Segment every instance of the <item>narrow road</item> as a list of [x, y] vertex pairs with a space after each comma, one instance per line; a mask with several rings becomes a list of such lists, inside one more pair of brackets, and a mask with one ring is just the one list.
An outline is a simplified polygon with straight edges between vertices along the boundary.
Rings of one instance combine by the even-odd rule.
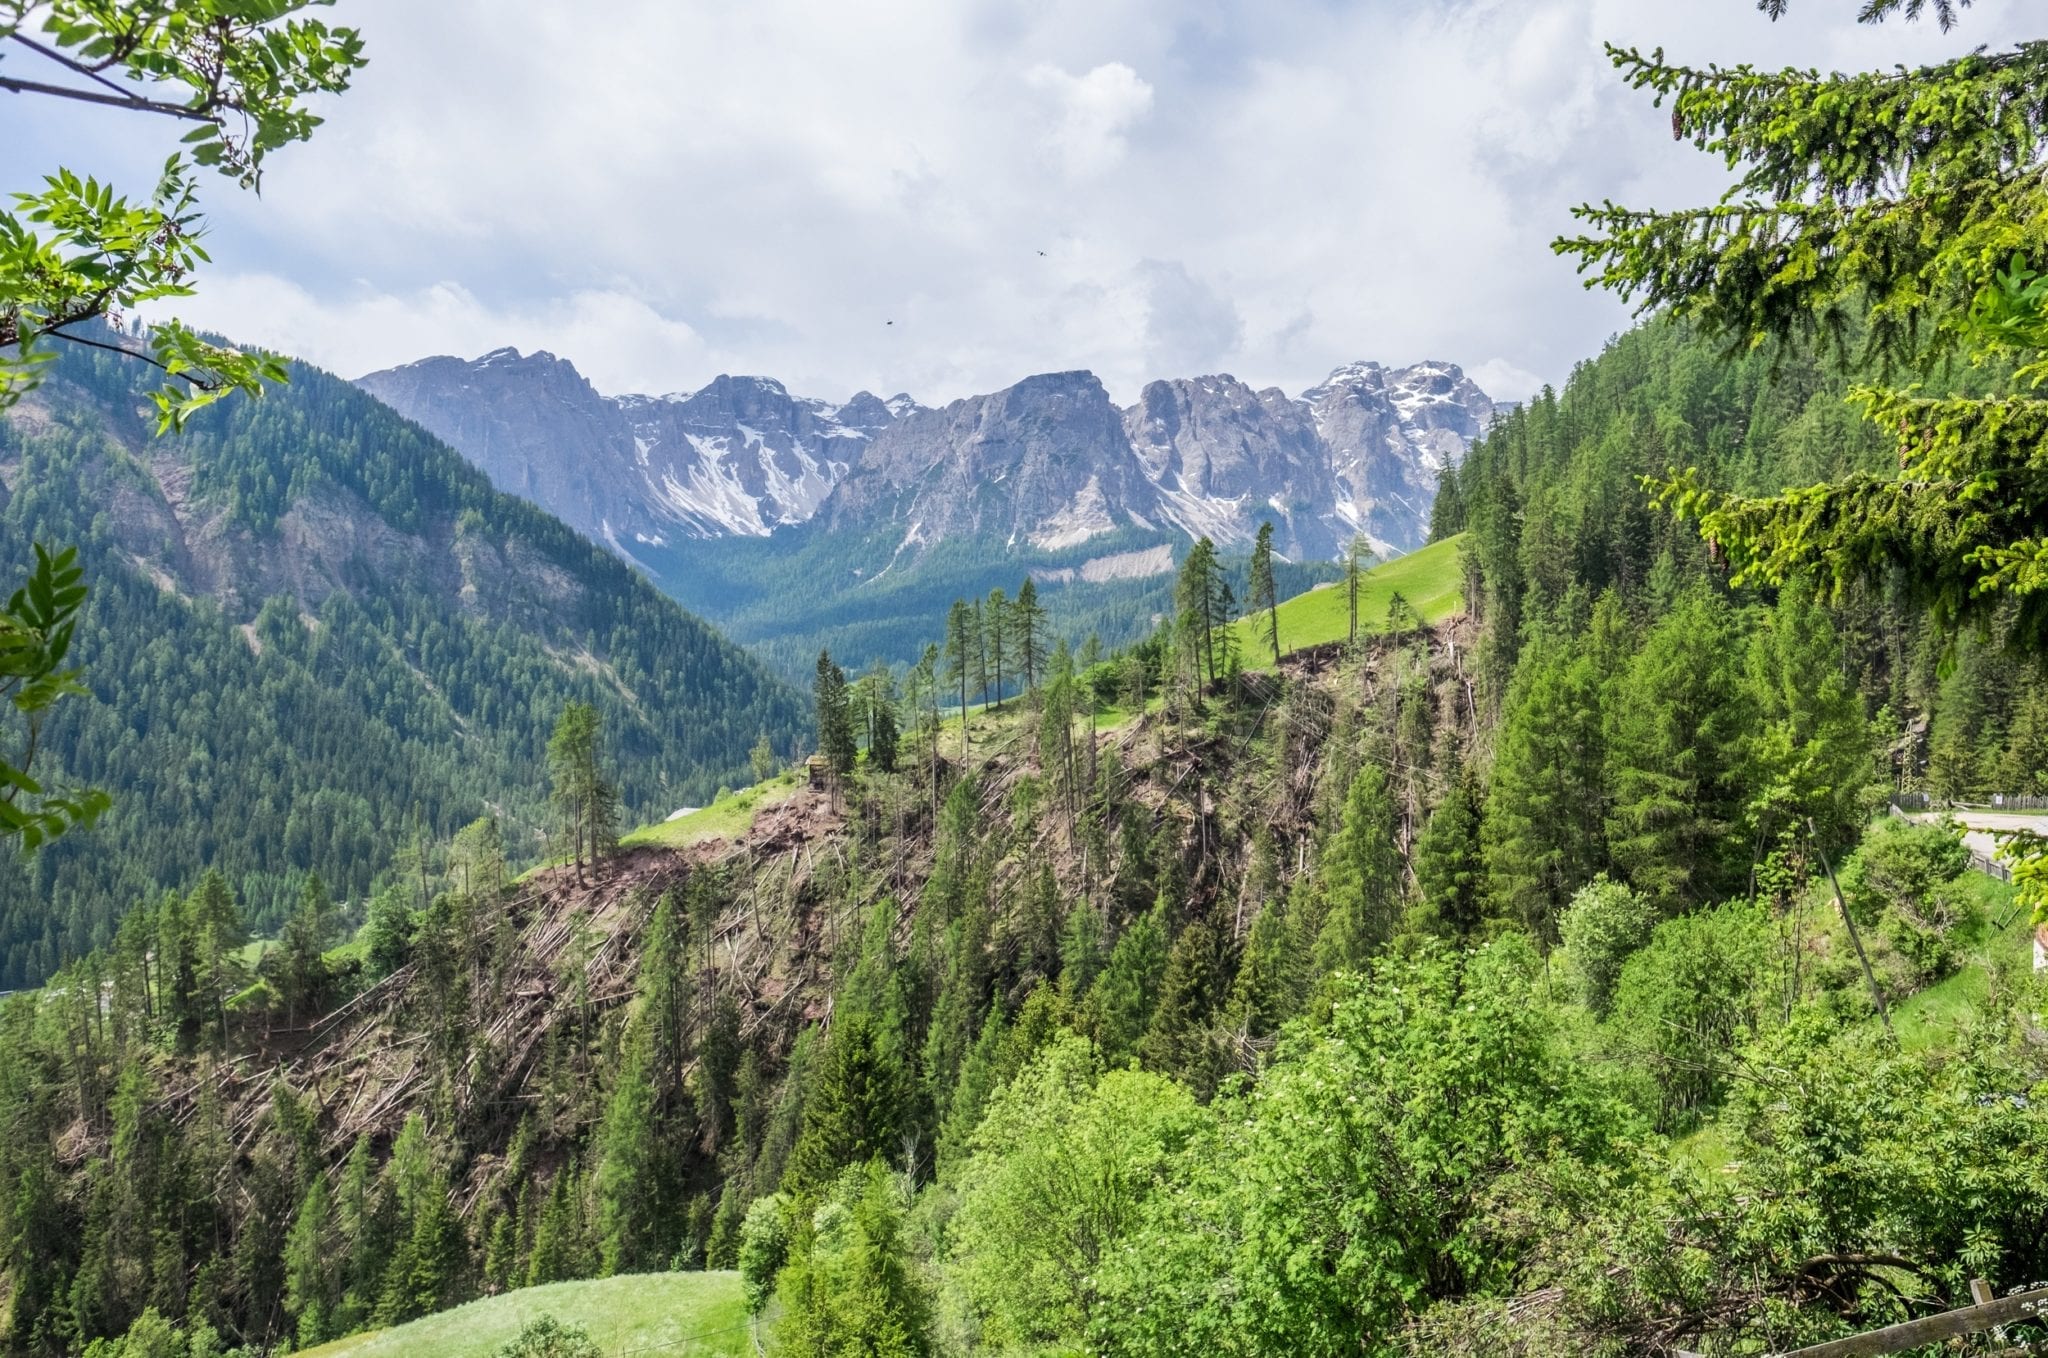
[[1964, 842], [1973, 853], [1995, 860], [1999, 845], [1997, 832], [2016, 830], [2032, 830], [2048, 834], [2048, 812], [2003, 812], [1964, 809], [1945, 812], [1913, 812], [1909, 818], [1934, 824], [1945, 818], [1955, 820], [1964, 830]]

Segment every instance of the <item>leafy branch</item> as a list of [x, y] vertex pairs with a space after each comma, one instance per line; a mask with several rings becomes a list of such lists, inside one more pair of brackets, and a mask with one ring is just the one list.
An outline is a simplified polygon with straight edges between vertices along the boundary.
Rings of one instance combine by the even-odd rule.
[[[298, 16], [323, 0], [0, 0], [0, 59], [23, 53], [51, 68], [52, 80], [0, 73], [0, 91], [58, 97], [190, 122], [183, 151], [169, 158], [148, 201], [133, 201], [96, 180], [63, 168], [46, 178], [41, 192], [15, 194], [11, 210], [0, 210], [0, 410], [16, 402], [38, 383], [57, 341], [118, 350], [162, 370], [167, 380], [152, 395], [162, 431], [178, 428], [190, 413], [233, 392], [259, 395], [265, 384], [287, 380], [282, 360], [208, 342], [176, 320], [128, 331], [128, 317], [138, 306], [192, 294], [190, 277], [207, 260], [192, 168], [210, 167], [255, 191], [268, 152], [308, 137], [322, 120], [306, 106], [312, 95], [341, 93], [363, 61], [359, 35]], [[105, 321], [122, 340], [111, 343], [77, 332], [93, 321]]]
[[30, 852], [74, 826], [91, 824], [111, 803], [100, 790], [48, 787], [30, 775], [48, 713], [61, 697], [87, 694], [76, 670], [65, 668], [78, 615], [88, 593], [74, 546], [53, 554], [39, 543], [35, 546], [36, 566], [25, 584], [15, 591], [0, 614], [0, 694], [26, 721], [20, 747], [0, 757], [0, 837], [17, 837], [24, 851]]

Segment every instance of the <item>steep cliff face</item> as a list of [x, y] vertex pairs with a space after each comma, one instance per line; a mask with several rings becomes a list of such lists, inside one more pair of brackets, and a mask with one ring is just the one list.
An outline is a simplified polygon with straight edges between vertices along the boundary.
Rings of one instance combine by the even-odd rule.
[[1261, 520], [1273, 520], [1280, 550], [1296, 559], [1326, 558], [1338, 551], [1338, 539], [1325, 524], [1337, 491], [1309, 410], [1274, 387], [1258, 392], [1231, 376], [1220, 375], [1150, 383], [1125, 417], [1126, 433], [1161, 497], [1163, 517], [1192, 537], [1205, 536], [1232, 545], [1248, 540]]
[[506, 347], [472, 361], [440, 356], [366, 376], [358, 385], [463, 454], [488, 475], [494, 487], [536, 503], [596, 540], [648, 532], [655, 525], [636, 482], [632, 427], [622, 410], [597, 392], [570, 362], [541, 351], [528, 356]]
[[898, 418], [888, 405], [865, 391], [842, 405], [791, 396], [780, 383], [767, 378], [720, 376], [697, 393], [660, 398], [622, 397], [617, 403], [631, 425], [633, 456], [641, 487], [656, 514], [690, 536], [765, 535], [777, 527], [808, 520], [874, 437]]
[[1124, 433], [1122, 417], [1097, 378], [1083, 371], [1035, 376], [1001, 392], [956, 401], [943, 409], [914, 411], [878, 434], [857, 465], [824, 503], [819, 521], [828, 527], [866, 530], [883, 521], [901, 526], [904, 550], [930, 546], [949, 538], [968, 537], [1009, 547], [1066, 548], [1125, 525], [1153, 529], [1157, 519], [1157, 498]]

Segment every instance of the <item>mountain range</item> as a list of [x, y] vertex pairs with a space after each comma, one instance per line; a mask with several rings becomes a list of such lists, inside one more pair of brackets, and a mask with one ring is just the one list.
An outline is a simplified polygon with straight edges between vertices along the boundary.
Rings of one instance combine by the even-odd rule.
[[1124, 409], [1090, 372], [1038, 374], [1000, 391], [928, 408], [903, 393], [885, 400], [865, 391], [838, 403], [792, 394], [774, 378], [720, 376], [698, 391], [660, 396], [603, 396], [564, 358], [503, 348], [469, 361], [440, 356], [363, 376], [358, 384], [471, 458], [500, 489], [531, 499], [626, 556], [645, 561], [676, 541], [767, 536], [814, 521], [842, 534], [893, 536], [886, 560], [848, 562], [855, 578], [913, 563], [942, 541], [963, 536], [1015, 551], [1058, 552], [1119, 531], [1210, 538], [1225, 549], [1248, 545], [1262, 520], [1273, 519], [1280, 551], [1294, 561], [1330, 560], [1360, 533], [1384, 556], [1422, 545], [1438, 478], [1492, 422], [1496, 404], [1454, 364], [1433, 361], [1396, 369], [1365, 361], [1344, 366], [1297, 398], [1223, 374], [1152, 382]]

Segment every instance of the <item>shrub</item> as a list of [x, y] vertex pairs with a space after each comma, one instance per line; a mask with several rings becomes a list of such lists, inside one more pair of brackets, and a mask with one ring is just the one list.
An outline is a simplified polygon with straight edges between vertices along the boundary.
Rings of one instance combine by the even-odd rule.
[[543, 1314], [525, 1324], [518, 1336], [498, 1348], [496, 1358], [603, 1358], [602, 1351], [582, 1327], [562, 1324], [551, 1315]]
[[756, 1200], [749, 1206], [741, 1226], [738, 1263], [749, 1313], [758, 1315], [774, 1293], [776, 1278], [787, 1258], [789, 1243], [784, 1199], [779, 1193]]
[[1648, 943], [1622, 966], [1608, 1021], [1611, 1042], [1621, 1053], [1656, 1079], [1659, 1089], [1659, 1130], [1669, 1131], [1696, 1110], [1718, 1102], [1724, 1089], [1726, 1055], [1756, 1028], [1759, 984], [1770, 946], [1764, 914], [1746, 902], [1737, 902], [1666, 922], [1657, 928]]
[[1602, 874], [1575, 894], [1561, 921], [1561, 934], [1587, 1006], [1597, 1015], [1605, 1016], [1611, 1004], [1614, 987], [1627, 960], [1649, 941], [1657, 923], [1657, 910], [1646, 898]]

